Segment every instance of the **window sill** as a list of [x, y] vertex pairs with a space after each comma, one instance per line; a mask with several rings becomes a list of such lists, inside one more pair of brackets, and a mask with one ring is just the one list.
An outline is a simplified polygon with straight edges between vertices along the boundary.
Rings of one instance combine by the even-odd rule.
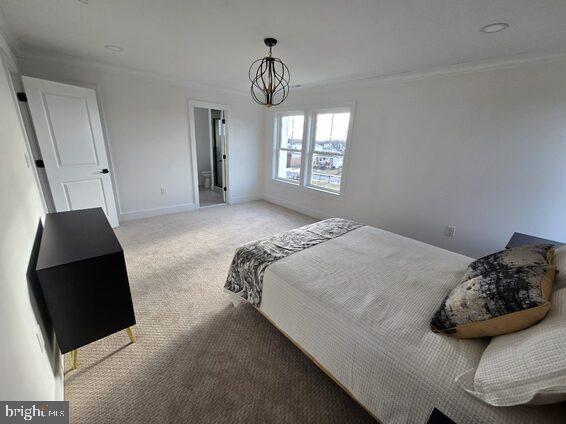
[[297, 187], [299, 187], [299, 183], [292, 180], [288, 180], [279, 178], [272, 178], [272, 180], [276, 182], [285, 184]]
[[272, 181], [277, 184], [281, 184], [282, 186], [289, 187], [293, 187], [297, 189], [301, 192], [309, 192], [315, 195], [329, 196], [338, 200], [342, 200], [345, 196], [343, 192], [338, 192], [324, 189], [313, 186], [304, 186], [297, 183], [282, 179], [272, 178], [271, 182]]
[[306, 189], [312, 190], [320, 193], [327, 194], [338, 197], [342, 196], [342, 193], [339, 191], [335, 191], [329, 190], [322, 188], [310, 185], [306, 185], [305, 188]]

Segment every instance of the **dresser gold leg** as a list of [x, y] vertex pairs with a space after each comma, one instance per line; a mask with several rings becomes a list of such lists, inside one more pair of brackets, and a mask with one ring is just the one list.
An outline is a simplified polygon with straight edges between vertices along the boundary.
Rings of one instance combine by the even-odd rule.
[[71, 370], [76, 370], [78, 367], [78, 350], [76, 349], [71, 351]]
[[132, 343], [134, 343], [136, 342], [136, 338], [134, 332], [133, 334], [133, 329], [130, 327], [129, 326], [126, 330], [127, 333]]

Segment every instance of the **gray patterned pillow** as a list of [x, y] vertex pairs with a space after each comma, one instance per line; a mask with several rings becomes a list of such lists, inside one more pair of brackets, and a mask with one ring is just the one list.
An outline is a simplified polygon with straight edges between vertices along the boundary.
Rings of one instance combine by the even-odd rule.
[[550, 244], [532, 244], [503, 250], [478, 259], [470, 264], [463, 278], [468, 279], [496, 271], [511, 267], [516, 267], [536, 265], [552, 265], [554, 256], [554, 246]]
[[458, 338], [469, 338], [493, 336], [517, 331], [528, 327], [543, 319], [550, 309], [550, 301], [555, 274], [555, 268], [549, 264], [517, 267], [501, 266], [482, 275], [466, 279], [447, 296], [431, 321], [431, 327], [433, 331], [451, 335]]

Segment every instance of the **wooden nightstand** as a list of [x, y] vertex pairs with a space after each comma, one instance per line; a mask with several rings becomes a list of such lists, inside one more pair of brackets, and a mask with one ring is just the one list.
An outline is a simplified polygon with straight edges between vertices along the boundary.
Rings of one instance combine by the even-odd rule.
[[40, 246], [36, 270], [38, 278], [61, 352], [71, 352], [73, 369], [77, 367], [77, 349], [83, 346], [120, 330], [126, 329], [131, 341], [135, 343], [135, 337], [130, 327], [136, 324], [123, 250], [101, 208], [89, 209], [47, 214]]
[[564, 243], [532, 236], [526, 234], [515, 232], [511, 238], [505, 248], [510, 248], [517, 247], [525, 245], [534, 244], [552, 244], [557, 247], [561, 247]]

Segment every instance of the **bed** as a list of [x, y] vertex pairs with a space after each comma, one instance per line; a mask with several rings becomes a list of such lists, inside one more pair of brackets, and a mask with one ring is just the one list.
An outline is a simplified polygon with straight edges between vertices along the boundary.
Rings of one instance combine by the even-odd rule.
[[[460, 340], [433, 333], [429, 328], [430, 319], [446, 294], [459, 283], [471, 258], [369, 226], [360, 226], [271, 262], [263, 271], [261, 302], [253, 302], [258, 310], [379, 421], [383, 423], [425, 423], [434, 406], [459, 424], [472, 423], [565, 423], [566, 404], [497, 408], [485, 404], [468, 394], [455, 383], [456, 377], [477, 365], [488, 339]], [[235, 304], [242, 299], [231, 290], [227, 290]]]

